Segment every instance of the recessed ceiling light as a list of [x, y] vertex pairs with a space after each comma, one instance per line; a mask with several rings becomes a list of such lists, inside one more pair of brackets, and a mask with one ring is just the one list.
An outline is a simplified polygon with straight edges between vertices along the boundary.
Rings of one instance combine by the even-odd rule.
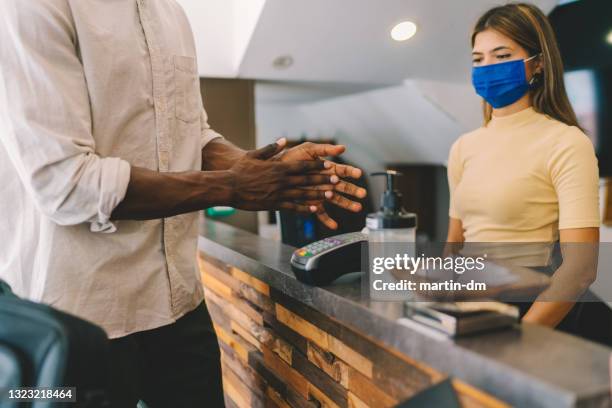
[[391, 31], [391, 36], [393, 40], [398, 41], [405, 41], [409, 39], [414, 36], [417, 30], [416, 24], [410, 21], [405, 21], [396, 25]]
[[274, 59], [273, 64], [273, 66], [277, 69], [286, 69], [292, 66], [294, 62], [294, 60], [292, 56], [288, 55], [283, 55]]
[[611, 45], [612, 45], [612, 30], [610, 30], [607, 35], [606, 38], [606, 42]]

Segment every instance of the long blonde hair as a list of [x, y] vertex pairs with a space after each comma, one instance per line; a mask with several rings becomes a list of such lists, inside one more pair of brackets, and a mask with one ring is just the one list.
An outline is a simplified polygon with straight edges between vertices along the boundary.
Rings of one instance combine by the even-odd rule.
[[[543, 71], [535, 76], [533, 85], [530, 90], [531, 101], [535, 110], [568, 125], [579, 127], [576, 116], [567, 96], [563, 78], [563, 64], [554, 32], [546, 15], [536, 6], [524, 3], [512, 3], [492, 8], [480, 17], [473, 30], [471, 41], [473, 47], [478, 33], [488, 29], [492, 29], [512, 39], [527, 51], [529, 56], [538, 55], [543, 66]], [[484, 101], [483, 108], [485, 125], [490, 121], [492, 113], [492, 106]]]

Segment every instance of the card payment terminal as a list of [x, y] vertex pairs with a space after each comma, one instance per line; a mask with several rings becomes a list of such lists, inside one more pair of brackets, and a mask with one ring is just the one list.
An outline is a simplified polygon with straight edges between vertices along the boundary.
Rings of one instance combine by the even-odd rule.
[[356, 272], [361, 270], [361, 255], [362, 243], [367, 242], [367, 235], [359, 232], [353, 232], [326, 238], [312, 243], [304, 247], [297, 249], [293, 254], [291, 260], [291, 265], [297, 279], [307, 284], [319, 286], [328, 284], [343, 275], [352, 272]]

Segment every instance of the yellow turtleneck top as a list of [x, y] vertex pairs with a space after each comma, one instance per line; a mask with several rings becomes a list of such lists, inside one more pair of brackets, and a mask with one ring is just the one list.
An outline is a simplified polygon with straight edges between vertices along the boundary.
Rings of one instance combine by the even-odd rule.
[[537, 112], [531, 107], [514, 114], [502, 117], [494, 117], [487, 125], [460, 137], [451, 148], [448, 163], [448, 177], [450, 189], [450, 217], [461, 220], [466, 242], [531, 242], [548, 243], [558, 240], [560, 229], [599, 227], [600, 223], [598, 197], [598, 166], [592, 143], [580, 129], [565, 124]]

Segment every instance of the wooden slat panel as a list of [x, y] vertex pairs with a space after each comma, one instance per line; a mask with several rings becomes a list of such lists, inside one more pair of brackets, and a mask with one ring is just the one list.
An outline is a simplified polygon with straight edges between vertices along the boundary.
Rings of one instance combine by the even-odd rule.
[[373, 363], [367, 358], [354, 350], [336, 338], [330, 335], [329, 338], [329, 346], [328, 351], [332, 353], [355, 369], [359, 371], [370, 379], [373, 375]]
[[263, 355], [264, 354], [259, 352], [257, 353], [252, 353], [249, 357], [249, 361], [248, 363], [251, 368], [267, 382], [267, 384], [273, 388], [281, 395], [286, 399], [286, 398], [289, 393], [288, 388], [286, 384], [279, 376], [281, 374], [273, 372], [271, 368], [266, 366]]
[[230, 347], [242, 361], [244, 364], [248, 364], [249, 359], [249, 355], [252, 351], [256, 349], [238, 336], [229, 333], [223, 329], [219, 326], [215, 325], [215, 330], [217, 334], [218, 339]]
[[262, 326], [264, 325], [263, 310], [256, 306], [246, 299], [240, 296], [239, 294], [233, 293], [234, 299], [234, 303], [237, 308], [248, 316], [259, 325]]
[[[328, 347], [322, 346], [322, 342], [312, 341], [318, 346], [327, 351], [333, 352], [338, 357], [360, 371], [369, 378], [373, 378], [380, 388], [395, 398], [400, 399], [418, 392], [442, 380], [444, 375], [403, 355], [402, 356], [383, 345], [377, 344], [364, 336], [340, 324], [329, 317], [304, 305], [272, 288], [271, 293], [272, 298], [280, 305], [298, 318], [291, 321], [306, 321], [310, 325], [302, 328], [298, 325], [292, 328], [307, 337], [304, 332], [310, 333], [309, 326], [315, 327], [319, 332], [328, 332], [330, 338], [334, 338], [348, 348], [340, 347], [335, 350], [329, 348], [334, 345], [328, 343]], [[377, 362], [370, 371], [368, 362]], [[363, 361], [365, 365], [359, 365], [359, 359]], [[288, 312], [284, 312], [285, 317]]]
[[322, 392], [326, 397], [325, 401], [321, 399], [318, 393], [314, 393], [315, 398], [321, 402], [327, 401], [328, 405], [332, 402], [336, 405], [343, 407], [347, 407], [347, 390], [340, 384], [322, 370], [313, 364], [302, 354], [296, 351], [294, 351], [292, 355], [292, 362], [291, 366], [298, 372], [312, 385]]
[[[323, 408], [339, 408], [341, 407], [334, 402], [330, 397], [316, 387], [309, 383], [309, 399], [316, 401], [316, 405], [317, 405]], [[348, 405], [345, 404], [341, 406], [344, 408]]]
[[[266, 329], [240, 310], [238, 308], [236, 303], [228, 303], [226, 298], [222, 298], [217, 294], [217, 290], [208, 290], [209, 288], [205, 286], [205, 295], [207, 300], [207, 304], [215, 303], [232, 322], [231, 327], [237, 331], [243, 330], [248, 335], [242, 336], [252, 344], [259, 348], [259, 343], [267, 344], [271, 339], [270, 335]], [[255, 342], [251, 341], [251, 337], [257, 340]], [[260, 315], [262, 322], [264, 318]], [[235, 298], [230, 296], [230, 298], [236, 300]]]
[[222, 381], [223, 387], [225, 393], [238, 408], [251, 408], [251, 402], [250, 398], [246, 395], [242, 395], [243, 388], [241, 388], [239, 383], [232, 382], [230, 373], [224, 373]]
[[238, 293], [240, 285], [240, 281], [232, 277], [229, 273], [229, 267], [225, 268], [220, 266], [211, 258], [207, 258], [199, 257], [199, 261], [200, 271], [204, 273], [212, 276], [218, 280], [226, 286], [231, 287], [229, 288]]
[[270, 296], [270, 287], [262, 281], [243, 271], [232, 266], [231, 271], [231, 275], [237, 279], [248, 285], [256, 290], [262, 294], [266, 296]]
[[264, 408], [263, 399], [256, 393], [254, 393], [248, 385], [242, 381], [234, 371], [224, 362], [222, 365], [223, 371], [223, 379], [231, 384], [234, 392], [229, 394], [231, 397], [238, 406], [242, 408], [245, 402], [247, 408], [253, 407], [254, 408]]
[[[256, 306], [260, 309], [269, 311], [273, 310], [273, 304], [270, 298], [249, 285], [252, 281], [245, 282], [232, 275], [232, 267], [227, 265], [221, 266], [219, 261], [212, 257], [201, 254], [198, 257], [198, 263], [200, 267], [203, 282], [206, 283], [204, 275], [212, 276], [216, 280], [213, 286], [217, 288], [219, 282], [230, 288], [236, 297], [247, 301], [251, 304]], [[254, 279], [254, 282], [262, 292], [268, 292], [270, 289], [265, 289], [261, 286], [262, 282]], [[245, 273], [236, 269], [236, 274], [242, 277]]]
[[232, 302], [232, 291], [230, 287], [225, 285], [215, 277], [207, 273], [202, 273], [201, 278], [202, 276], [202, 282], [205, 287], [214, 292], [219, 296], [225, 298], [228, 302]]
[[269, 313], [264, 312], [264, 319], [266, 326], [270, 328], [276, 335], [280, 337], [295, 348], [300, 351], [304, 354], [307, 354], [307, 345], [308, 341], [302, 336], [290, 328], [278, 321], [274, 315]]
[[228, 316], [224, 313], [223, 309], [216, 303], [210, 300], [206, 294], [206, 305], [212, 320], [216, 326], [218, 326], [231, 333], [231, 329], [230, 325], [231, 321]]
[[[229, 274], [229, 266], [227, 270], [223, 270], [212, 263], [212, 258], [203, 259], [201, 256], [199, 259], [200, 267], [204, 274], [212, 276], [215, 280], [211, 289], [219, 288], [223, 293], [218, 293], [222, 295], [228, 291], [219, 287], [219, 283], [231, 288], [231, 300], [232, 304], [260, 325], [263, 325], [263, 317], [259, 308], [243, 297], [241, 295], [242, 288], [246, 285], [244, 283], [236, 279]], [[203, 278], [203, 283], [205, 284], [211, 280]]]
[[267, 387], [266, 394], [267, 397], [274, 403], [276, 407], [281, 408], [291, 408], [288, 404], [277, 391], [276, 391], [271, 387]]
[[245, 384], [254, 394], [263, 399], [265, 390], [267, 386], [266, 382], [247, 365], [244, 365], [233, 353], [229, 353], [222, 349], [221, 351], [223, 364], [227, 365], [239, 378], [241, 382]]
[[326, 351], [309, 342], [307, 350], [307, 359], [325, 372], [332, 378], [348, 389], [348, 379], [349, 366], [342, 361], [337, 359], [334, 354]]
[[323, 349], [334, 354], [344, 361], [370, 378], [372, 377], [373, 363], [369, 360], [352, 349], [336, 338], [295, 314], [277, 303], [276, 306], [276, 313], [278, 321], [286, 325]]
[[[443, 379], [445, 375], [367, 336], [352, 329], [280, 292], [248, 274], [207, 255], [198, 258], [208, 307], [215, 326], [222, 352], [223, 379], [228, 407], [295, 407], [302, 408], [339, 407], [366, 408], [390, 407]], [[454, 381], [453, 385], [464, 408], [507, 408], [506, 404], [462, 382]]]
[[308, 382], [298, 372], [288, 365], [274, 353], [269, 349], [264, 347], [263, 353], [265, 365], [272, 371], [279, 374], [279, 375], [287, 384], [289, 386], [296, 390], [300, 395], [306, 399], [308, 399]]
[[301, 335], [302, 336], [318, 345], [320, 347], [326, 350], [329, 348], [328, 338], [328, 334], [313, 324], [305, 320], [299, 316], [293, 313], [280, 304], [276, 303], [276, 317], [279, 322], [285, 325]]
[[296, 392], [289, 388], [288, 387], [287, 393], [285, 398], [287, 402], [291, 407], [302, 408], [321, 408], [317, 402], [310, 400], [305, 399], [300, 395]]
[[348, 396], [348, 407], [351, 408], [370, 408], [370, 406], [363, 401], [353, 393], [349, 391]]
[[273, 351], [284, 361], [289, 365], [292, 365], [293, 347], [288, 343], [280, 337], [274, 337], [274, 339], [271, 346]]
[[[274, 389], [277, 394], [291, 407], [304, 408], [319, 408], [312, 402], [307, 400], [291, 387], [288, 387], [286, 383], [278, 377], [281, 373], [276, 373], [271, 370], [271, 368], [266, 366], [263, 357], [262, 353], [256, 352], [249, 353], [249, 368], [263, 379], [268, 385], [268, 387]], [[223, 350], [227, 355], [234, 355], [236, 359], [238, 359], [235, 355], [235, 351], [231, 349], [226, 343], [220, 343]]]
[[391, 407], [397, 404], [399, 401], [385, 393], [376, 385], [358, 371], [351, 368], [349, 370], [349, 391], [354, 394], [366, 404], [375, 407]]
[[230, 326], [233, 332], [241, 337], [260, 351], [262, 351], [262, 343], [253, 336], [245, 329], [236, 322], [231, 320]]

